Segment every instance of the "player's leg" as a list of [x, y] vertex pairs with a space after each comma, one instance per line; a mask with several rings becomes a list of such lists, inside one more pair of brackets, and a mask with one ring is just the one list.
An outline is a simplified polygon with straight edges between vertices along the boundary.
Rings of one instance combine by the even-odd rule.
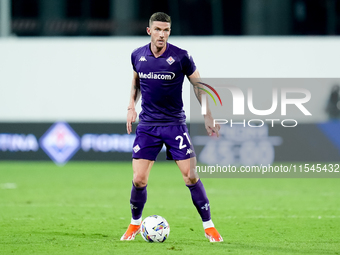
[[184, 180], [191, 193], [192, 200], [196, 208], [202, 219], [206, 235], [211, 242], [218, 242], [223, 240], [215, 228], [210, 215], [210, 208], [209, 201], [206, 194], [205, 189], [195, 170], [196, 166], [196, 156], [192, 145], [190, 139], [188, 130], [185, 124], [180, 126], [170, 126], [166, 129], [164, 141], [167, 147], [167, 159], [174, 159], [176, 162], [182, 174]]
[[183, 160], [177, 160], [176, 162], [182, 174], [184, 180], [191, 193], [192, 201], [201, 217], [203, 223], [203, 227], [205, 231], [205, 236], [212, 242], [222, 242], [223, 239], [216, 229], [211, 219], [210, 206], [208, 198], [203, 184], [200, 179], [197, 178], [197, 173], [195, 172], [196, 162], [196, 157], [191, 158]]
[[182, 160], [176, 160], [176, 164], [177, 164], [182, 174], [183, 179], [186, 185], [189, 189], [191, 194], [192, 200], [197, 210], [201, 217], [205, 226], [206, 222], [212, 221], [211, 220], [210, 207], [208, 198], [204, 187], [201, 181], [193, 172], [193, 166], [195, 163], [196, 157], [188, 159]]
[[140, 225], [142, 220], [142, 212], [147, 199], [147, 191], [146, 189], [150, 171], [154, 163], [154, 161], [143, 159], [133, 159], [133, 180], [131, 192], [130, 202], [132, 217], [132, 223], [136, 225]]
[[128, 228], [121, 238], [121, 240], [134, 240], [135, 236], [140, 233], [140, 227], [142, 220], [142, 214], [147, 198], [147, 184], [150, 171], [154, 162], [154, 161], [142, 159], [133, 159], [132, 166], [133, 164], [133, 177], [130, 201], [131, 212], [132, 216], [130, 224]]
[[136, 132], [136, 138], [134, 142], [133, 149], [133, 160], [132, 164], [133, 168], [133, 177], [130, 201], [131, 212], [132, 214], [131, 222], [127, 230], [121, 238], [121, 240], [134, 240], [135, 236], [140, 232], [140, 225], [142, 221], [142, 215], [143, 209], [147, 199], [147, 186], [149, 174], [155, 160], [158, 154], [161, 149], [163, 144], [160, 138], [156, 135], [158, 134], [157, 127], [143, 126], [138, 126]]

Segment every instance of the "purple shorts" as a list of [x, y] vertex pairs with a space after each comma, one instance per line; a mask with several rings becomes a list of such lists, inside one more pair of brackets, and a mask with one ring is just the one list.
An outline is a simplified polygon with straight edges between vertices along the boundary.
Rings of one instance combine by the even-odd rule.
[[132, 157], [136, 159], [145, 159], [155, 161], [164, 144], [165, 144], [166, 148], [166, 154], [168, 160], [182, 160], [187, 159], [192, 157], [196, 157], [193, 147], [191, 143], [189, 133], [186, 125], [158, 126], [144, 126], [138, 125], [136, 131], [136, 137], [133, 146], [133, 150]]

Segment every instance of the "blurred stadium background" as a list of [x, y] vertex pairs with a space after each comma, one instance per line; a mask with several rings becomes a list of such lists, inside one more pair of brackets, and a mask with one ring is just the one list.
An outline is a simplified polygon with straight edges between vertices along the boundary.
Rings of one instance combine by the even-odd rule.
[[[251, 157], [256, 148], [245, 154], [240, 152], [256, 137], [256, 142], [272, 142], [263, 154], [271, 155], [268, 162], [289, 164], [293, 162], [311, 163], [315, 162], [340, 163], [340, 97], [339, 93], [340, 25], [340, 0], [64, 0], [0, 0], [0, 254], [135, 254], [134, 248], [149, 254], [169, 253], [186, 254], [224, 254], [228, 252], [235, 254], [339, 254], [339, 179], [287, 179], [281, 178], [203, 179], [213, 210], [213, 218], [226, 242], [215, 245], [201, 241], [204, 237], [199, 217], [191, 203], [189, 194], [174, 163], [157, 162], [150, 177], [147, 204], [143, 215], [160, 214], [167, 219], [172, 228], [169, 240], [162, 246], [149, 245], [138, 238], [132, 245], [118, 241], [130, 220], [129, 196], [132, 175], [131, 166], [131, 150], [134, 134], [126, 135], [125, 121], [132, 74], [130, 55], [133, 49], [149, 43], [150, 39], [145, 32], [149, 16], [156, 11], [165, 11], [173, 17], [172, 32], [169, 42], [188, 50], [193, 57], [203, 78], [321, 78], [321, 86], [313, 86], [313, 116], [307, 121], [302, 121], [297, 128], [288, 129], [264, 127], [253, 132], [238, 128], [221, 130], [223, 141], [229, 146], [228, 150], [210, 151], [202, 161], [220, 156], [221, 163], [258, 164], [257, 159]], [[186, 80], [183, 88], [186, 114], [190, 119], [190, 84]], [[195, 144], [198, 155], [204, 149], [205, 141]], [[159, 162], [165, 158], [163, 154], [158, 157]]]
[[[145, 32], [150, 14], [157, 11], [168, 12], [173, 18], [171, 42], [190, 51], [203, 77], [264, 78], [333, 78], [317, 90], [318, 99], [317, 112], [307, 124], [324, 123], [330, 118], [338, 120], [340, 109], [338, 58], [340, 59], [339, 43], [340, 23], [340, 0], [252, 0], [234, 1], [212, 0], [170, 0], [166, 1], [140, 0], [1, 0], [0, 17], [0, 83], [1, 89], [0, 112], [0, 160], [48, 160], [52, 158], [55, 162], [64, 163], [68, 160], [130, 160], [130, 151], [134, 136], [127, 136], [124, 127], [132, 70], [129, 58], [132, 50], [150, 41]], [[322, 137], [322, 142], [333, 156], [323, 157], [317, 150], [304, 155], [320, 155], [308, 157], [317, 160], [338, 160], [340, 153], [340, 136], [330, 136], [321, 130], [310, 128], [308, 132], [295, 135], [305, 142], [306, 150], [311, 148], [310, 140], [314, 137]], [[298, 159], [284, 156], [291, 149], [291, 144], [284, 141], [278, 158], [282, 161]], [[189, 103], [190, 85], [186, 82], [184, 88], [185, 110], [190, 118]], [[328, 128], [329, 132], [337, 131], [340, 126], [336, 124]], [[293, 134], [287, 132], [285, 140]], [[332, 90], [334, 94], [330, 103], [330, 97]]]
[[1, 29], [8, 30], [4, 34], [13, 34], [17, 36], [108, 36], [145, 35], [144, 30], [146, 24], [151, 13], [161, 10], [171, 15], [173, 19], [172, 31], [173, 35], [197, 36], [202, 35], [294, 35], [338, 35], [340, 31], [339, 19], [340, 11], [339, 1], [335, 0], [246, 0], [234, 1], [212, 0], [167, 0], [163, 1], [151, 0], [47, 0], [4, 0], [2, 4], [2, 16], [7, 16], [4, 21], [8, 24]]

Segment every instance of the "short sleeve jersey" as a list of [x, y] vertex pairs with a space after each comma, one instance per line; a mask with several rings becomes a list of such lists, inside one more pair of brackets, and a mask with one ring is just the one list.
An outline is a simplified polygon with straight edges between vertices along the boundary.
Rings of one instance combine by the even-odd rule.
[[146, 45], [135, 50], [131, 55], [131, 59], [134, 71], [137, 73], [140, 79], [140, 86], [142, 98], [142, 110], [139, 116], [140, 121], [138, 125], [155, 126], [178, 125], [184, 125], [186, 117], [183, 109], [182, 90], [183, 82], [185, 76], [189, 76], [194, 73], [196, 67], [192, 58], [186, 51], [171, 44], [167, 43], [167, 47], [164, 53], [157, 58], [153, 54], [150, 49], [150, 44]]

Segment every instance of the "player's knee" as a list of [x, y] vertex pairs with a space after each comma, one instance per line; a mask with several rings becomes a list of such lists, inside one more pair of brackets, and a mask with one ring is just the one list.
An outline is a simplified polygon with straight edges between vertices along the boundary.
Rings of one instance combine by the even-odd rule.
[[197, 174], [192, 168], [191, 170], [189, 166], [187, 170], [188, 171], [182, 171], [183, 178], [186, 185], [192, 185], [196, 183], [199, 179]]
[[186, 185], [191, 185], [196, 184], [199, 179], [197, 178], [188, 176], [186, 177], [183, 176], [184, 181]]
[[133, 182], [135, 186], [135, 187], [139, 188], [144, 187], [147, 185], [147, 180], [144, 178], [140, 176], [134, 176], [133, 181]]

